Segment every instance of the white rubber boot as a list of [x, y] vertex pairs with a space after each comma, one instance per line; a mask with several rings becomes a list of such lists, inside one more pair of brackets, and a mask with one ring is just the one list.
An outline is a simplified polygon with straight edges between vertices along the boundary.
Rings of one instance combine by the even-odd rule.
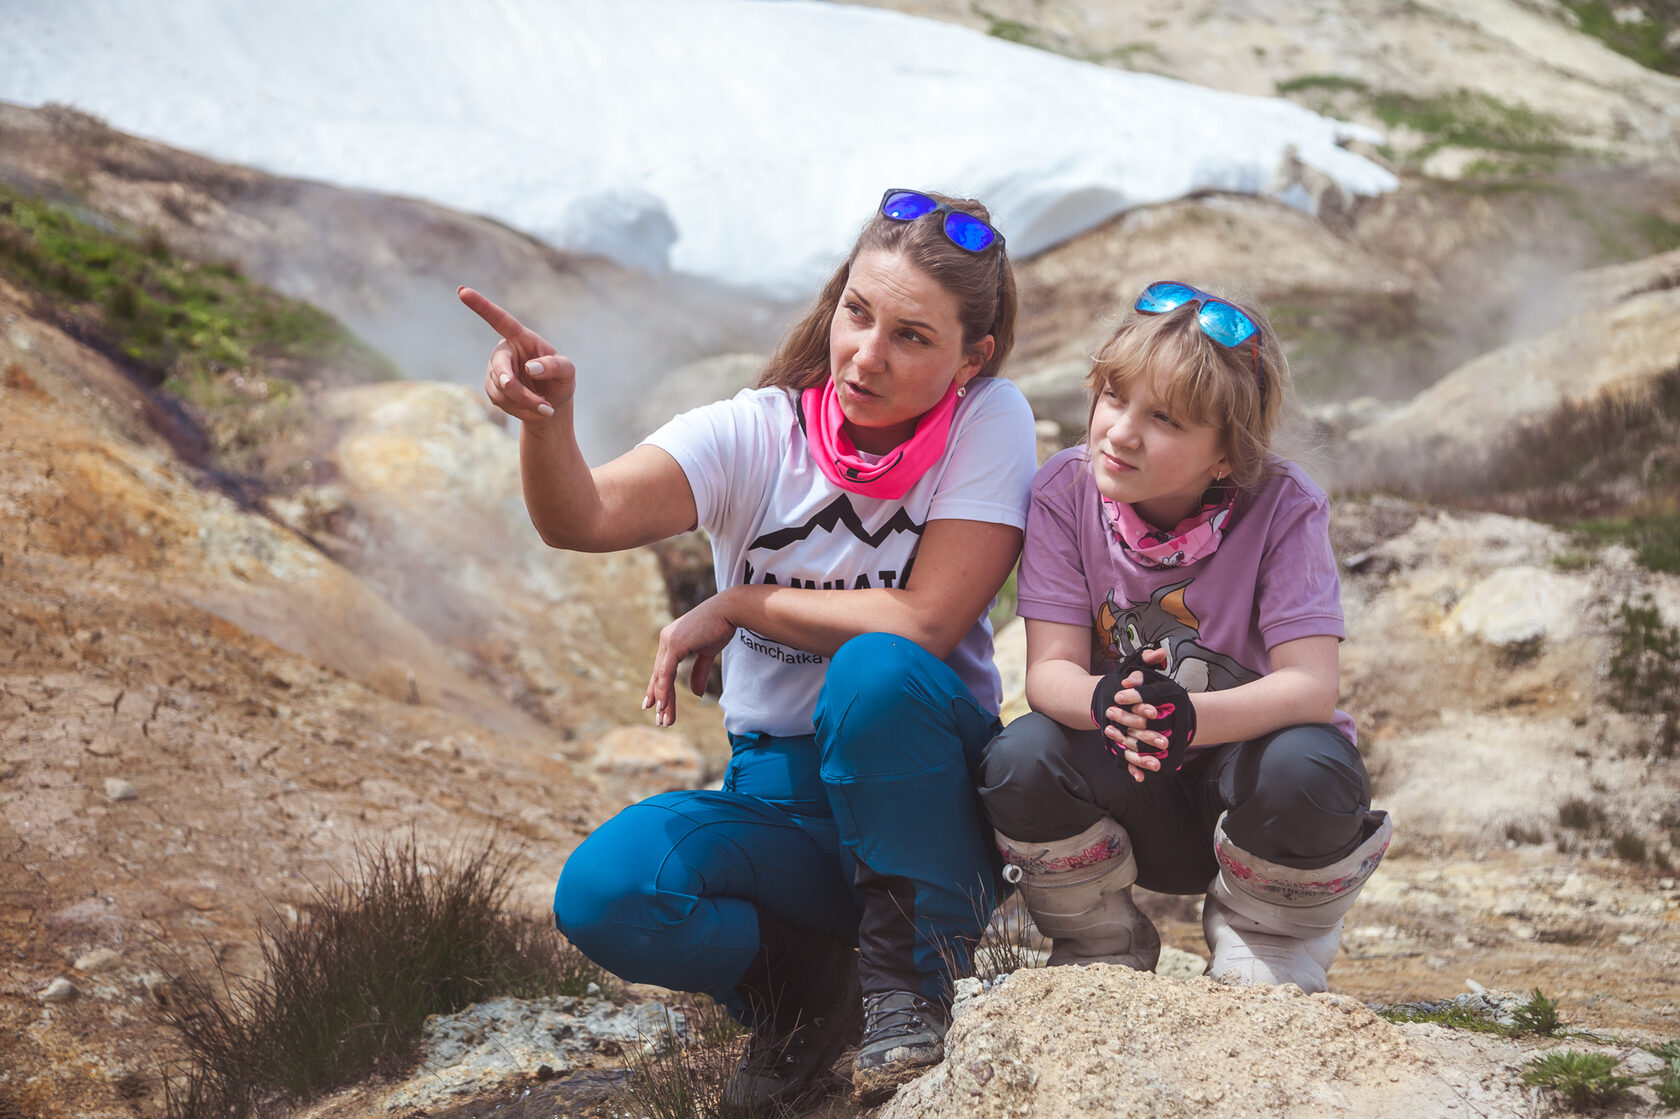
[[1214, 833], [1215, 853], [1221, 868], [1209, 887], [1204, 906], [1203, 927], [1213, 957], [1207, 973], [1217, 981], [1243, 985], [1277, 985], [1292, 982], [1309, 995], [1327, 990], [1327, 974], [1339, 948], [1342, 920], [1382, 858], [1392, 837], [1393, 825], [1386, 812], [1372, 812], [1380, 822], [1375, 831], [1348, 856], [1329, 866], [1311, 869], [1294, 868], [1264, 860], [1235, 846], [1224, 833], [1222, 818]]
[[1127, 832], [1112, 818], [1105, 817], [1076, 836], [1047, 843], [1028, 843], [993, 833], [1005, 861], [1004, 878], [1016, 885], [1038, 931], [1053, 941], [1050, 965], [1108, 963], [1153, 972], [1160, 954], [1160, 938], [1151, 921], [1134, 904], [1130, 890], [1137, 877], [1137, 866]]

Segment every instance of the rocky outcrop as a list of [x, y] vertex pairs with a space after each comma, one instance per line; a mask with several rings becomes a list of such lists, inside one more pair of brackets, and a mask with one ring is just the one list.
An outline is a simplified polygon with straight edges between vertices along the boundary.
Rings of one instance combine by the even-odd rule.
[[1482, 1115], [1521, 1119], [1529, 1114], [1528, 1093], [1513, 1081], [1521, 1059], [1513, 1046], [1496, 1078], [1486, 1057], [1471, 1047], [1442, 1046], [1409, 1037], [1355, 1000], [1333, 995], [1306, 997], [1296, 988], [1227, 988], [1205, 978], [1173, 980], [1107, 965], [1015, 971], [1004, 984], [959, 1006], [948, 1040], [946, 1061], [898, 1093], [878, 1119], [1068, 1119], [1094, 1115], [1247, 1119], [1252, 1116], [1323, 1116], [1442, 1115], [1466, 1104]]
[[1680, 263], [1679, 250], [1632, 266], [1625, 265], [1581, 276], [1547, 303], [1555, 318], [1537, 310], [1530, 334], [1460, 367], [1383, 418], [1352, 431], [1337, 452], [1336, 479], [1349, 488], [1400, 483], [1438, 484], [1449, 473], [1472, 477], [1483, 473], [1519, 426], [1543, 419], [1563, 406], [1584, 404], [1609, 396], [1638, 401], [1659, 377], [1680, 371], [1680, 288], [1674, 282]]

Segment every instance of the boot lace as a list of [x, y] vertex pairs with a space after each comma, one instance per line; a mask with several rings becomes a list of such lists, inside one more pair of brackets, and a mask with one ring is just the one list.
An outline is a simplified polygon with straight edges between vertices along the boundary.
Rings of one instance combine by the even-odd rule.
[[[902, 1001], [902, 992], [882, 992], [864, 996], [865, 1024], [862, 1046], [866, 1048], [889, 1039], [938, 1031], [926, 1015], [936, 1012], [934, 1005], [917, 995]], [[896, 999], [894, 1005], [883, 1007], [883, 1003], [890, 998]]]

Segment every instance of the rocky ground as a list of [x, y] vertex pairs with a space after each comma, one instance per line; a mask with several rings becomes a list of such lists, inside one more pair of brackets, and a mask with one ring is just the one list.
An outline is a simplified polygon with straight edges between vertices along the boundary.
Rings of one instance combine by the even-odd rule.
[[[655, 632], [670, 608], [659, 556], [566, 557], [539, 546], [519, 504], [512, 445], [471, 391], [422, 381], [324, 389], [315, 400], [317, 469], [302, 486], [236, 488], [180, 456], [180, 419], [25, 289], [0, 284], [0, 1102], [47, 1116], [156, 1115], [172, 1036], [155, 1021], [171, 966], [254, 968], [257, 923], [309, 904], [313, 884], [352, 871], [358, 845], [403, 832], [438, 847], [491, 830], [526, 852], [514, 899], [541, 915], [558, 865], [591, 827], [633, 798], [714, 778], [726, 751], [715, 707], [686, 703], [674, 733], [653, 731], [638, 708]], [[1611, 703], [1619, 607], [1643, 595], [1680, 626], [1680, 580], [1644, 569], [1630, 553], [1520, 518], [1383, 497], [1346, 498], [1334, 515], [1349, 626], [1343, 694], [1398, 840], [1349, 921], [1330, 997], [1283, 999], [1181, 979], [1092, 971], [1025, 975], [966, 1003], [947, 1065], [888, 1105], [890, 1115], [1045, 1114], [1096, 1098], [1140, 1100], [1131, 1114], [1549, 1114], [1556, 1102], [1514, 1084], [1526, 1053], [1543, 1044], [1376, 1020], [1363, 1005], [1450, 997], [1477, 986], [1557, 998], [1562, 1016], [1637, 1065], [1640, 1043], [1680, 1038], [1680, 770], [1657, 721]], [[1226, 11], [1014, 0], [982, 5], [909, 0], [891, 5], [985, 28], [1010, 22], [1041, 45], [1253, 93], [1316, 74], [1357, 78], [1368, 93], [1322, 81], [1293, 93], [1386, 129], [1373, 93], [1475, 90], [1555, 116], [1557, 137], [1595, 156], [1518, 177], [1509, 146], [1478, 149], [1506, 169], [1491, 185], [1466, 148], [1400, 130], [1386, 154], [1405, 175], [1402, 190], [1354, 209], [1319, 189], [1312, 215], [1264, 198], [1196, 198], [1132, 213], [1021, 265], [1024, 319], [1015, 372], [1045, 421], [1047, 446], [1078, 436], [1080, 364], [1118, 298], [1165, 271], [1216, 276], [1274, 306], [1332, 474], [1344, 447], [1432, 445], [1443, 459], [1491, 434], [1451, 402], [1471, 384], [1505, 425], [1540, 414], [1583, 385], [1618, 391], [1671, 370], [1680, 342], [1670, 230], [1679, 222], [1680, 80], [1641, 69], [1574, 30], [1554, 3], [1248, 5]], [[0, 179], [61, 193], [330, 307], [378, 342], [408, 334], [403, 323], [446, 315], [459, 257], [527, 302], [574, 308], [561, 333], [618, 299], [663, 298], [677, 308], [657, 361], [762, 350], [777, 310], [731, 303], [548, 251], [507, 230], [424, 207], [275, 181], [120, 136], [73, 114], [0, 107]], [[315, 1116], [616, 1114], [623, 1067], [663, 1014], [638, 990], [628, 998], [492, 1007], [467, 1024], [439, 1023], [424, 1073], [409, 1082], [364, 1085], [314, 1106]], [[1143, 897], [1171, 948], [1202, 953], [1196, 898]], [[752, 374], [750, 356], [710, 359], [704, 383], [725, 388]], [[1285, 1034], [1297, 1042], [1255, 1087], [1251, 1056]], [[1094, 1035], [1050, 1053], [1036, 1040], [1073, 1022]], [[1218, 1023], [1221, 1050], [1179, 1027], [1183, 1021]], [[1020, 657], [1018, 630], [999, 635], [1006, 675]], [[454, 354], [454, 335], [419, 338], [419, 351]], [[614, 425], [644, 403], [633, 393], [609, 410]], [[1581, 271], [1617, 259], [1632, 272]]]

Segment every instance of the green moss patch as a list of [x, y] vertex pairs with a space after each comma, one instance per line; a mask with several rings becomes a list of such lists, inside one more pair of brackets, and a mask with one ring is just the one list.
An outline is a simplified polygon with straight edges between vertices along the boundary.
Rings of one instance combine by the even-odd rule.
[[246, 279], [232, 263], [197, 260], [174, 252], [159, 234], [127, 228], [89, 209], [0, 187], [0, 274], [32, 293], [38, 312], [53, 319], [84, 343], [116, 360], [140, 383], [176, 398], [203, 431], [213, 467], [226, 474], [281, 487], [305, 481], [316, 471], [309, 401], [310, 389], [396, 378], [396, 368], [325, 312]]
[[[1672, 25], [1635, 5], [1625, 3], [1607, 4], [1600, 0], [1565, 0], [1564, 6], [1575, 15], [1582, 32], [1600, 40], [1613, 50], [1652, 70], [1680, 76], [1680, 46], [1670, 44], [1668, 37]], [[1625, 16], [1638, 11], [1643, 18], [1629, 19]]]
[[158, 235], [124, 230], [84, 212], [0, 187], [0, 269], [14, 280], [65, 303], [79, 321], [153, 384], [168, 383], [177, 391], [229, 368], [245, 368], [251, 376], [281, 376], [302, 364], [318, 375], [346, 382], [392, 378], [396, 370], [326, 313], [246, 280], [231, 263], [197, 261], [176, 255]]

